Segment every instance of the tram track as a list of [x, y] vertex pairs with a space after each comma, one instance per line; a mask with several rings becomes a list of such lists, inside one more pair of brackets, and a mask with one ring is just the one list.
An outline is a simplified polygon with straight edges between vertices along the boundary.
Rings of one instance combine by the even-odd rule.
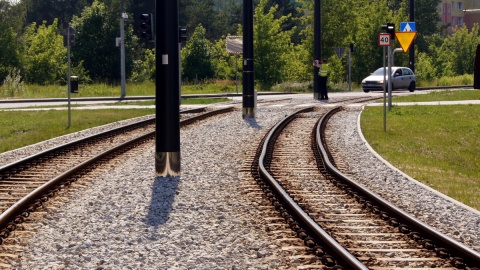
[[[99, 167], [112, 158], [155, 138], [155, 118], [146, 120], [107, 131], [56, 147], [0, 167], [0, 239], [2, 243], [8, 242], [9, 247], [15, 246], [13, 241], [9, 238], [19, 225], [28, 221], [30, 214], [42, 208], [42, 205], [51, 199], [64, 188], [81, 179], [83, 175]], [[185, 111], [184, 114], [194, 114], [194, 116], [183, 116], [180, 124], [182, 128], [212, 116], [233, 111], [233, 106], [208, 112], [202, 109]]]
[[[277, 221], [281, 217], [310, 250], [304, 253], [317, 256], [306, 261], [302, 269], [319, 268], [318, 261], [333, 269], [423, 269], [427, 268], [450, 269], [478, 269], [480, 255], [409, 216], [370, 192], [359, 192], [359, 185], [352, 180], [344, 182], [331, 161], [331, 155], [326, 149], [326, 144], [321, 138], [321, 125], [315, 127], [320, 114], [325, 114], [312, 108], [299, 112], [297, 116], [288, 117], [271, 130], [257, 154], [258, 160], [252, 163], [252, 172], [264, 194], [276, 210], [276, 216], [271, 219]], [[320, 122], [325, 124], [329, 117], [324, 116]], [[318, 150], [316, 155], [312, 153], [312, 148]], [[286, 131], [275, 132], [286, 127]], [[327, 163], [321, 160], [327, 158]]]

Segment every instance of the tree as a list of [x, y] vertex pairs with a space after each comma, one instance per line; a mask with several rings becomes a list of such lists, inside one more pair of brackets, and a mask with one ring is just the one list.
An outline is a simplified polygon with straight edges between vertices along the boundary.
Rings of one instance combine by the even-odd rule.
[[274, 16], [278, 6], [272, 6], [266, 14], [264, 11], [268, 0], [261, 0], [254, 12], [254, 50], [255, 54], [254, 61], [254, 69], [256, 81], [259, 85], [260, 89], [267, 90], [277, 83], [283, 82], [282, 76], [286, 67], [287, 61], [286, 56], [290, 54], [293, 50], [293, 44], [291, 41], [291, 31], [282, 31], [281, 25], [290, 18], [287, 16], [283, 16], [277, 19]]
[[26, 8], [26, 23], [30, 24], [34, 22], [40, 24], [44, 21], [51, 25], [56, 18], [62, 29], [67, 27], [69, 23], [74, 15], [78, 15], [82, 11], [85, 6], [92, 4], [93, 0], [64, 0], [60, 1], [56, 0], [24, 0], [20, 3]]
[[46, 22], [37, 27], [36, 23], [32, 23], [26, 30], [24, 35], [25, 43], [25, 47], [24, 56], [22, 60], [26, 80], [31, 83], [44, 84], [52, 84], [60, 82], [61, 80], [65, 78], [66, 70], [66, 60], [65, 62], [66, 49], [63, 45], [63, 39], [62, 35], [57, 34], [58, 22], [56, 18], [51, 25], [47, 27]]
[[[72, 21], [72, 25], [76, 30], [76, 43], [72, 50], [72, 60], [76, 64], [83, 60], [83, 65], [93, 80], [105, 80], [109, 82], [113, 82], [120, 79], [120, 55], [119, 51], [115, 46], [115, 38], [120, 34], [119, 25], [119, 17], [118, 12], [109, 12], [105, 4], [95, 0], [91, 6], [84, 9], [80, 17], [74, 16]], [[125, 33], [126, 65], [126, 74], [128, 78], [132, 72], [133, 60], [137, 55], [136, 50], [137, 39], [133, 34], [133, 28], [127, 19]]]
[[18, 50], [19, 45], [18, 44], [15, 33], [12, 28], [5, 29], [3, 25], [0, 22], [0, 30], [3, 34], [0, 38], [0, 83], [2, 82], [13, 68], [20, 66], [20, 58]]
[[212, 55], [211, 59], [215, 74], [215, 78], [224, 79], [230, 79], [232, 80], [236, 79], [236, 75], [241, 75], [241, 64], [237, 63], [241, 55], [240, 54], [236, 55], [230, 55], [226, 50], [226, 37], [223, 37], [217, 41], [212, 47]]
[[478, 36], [479, 28], [478, 24], [475, 23], [470, 33], [465, 25], [459, 28], [454, 29], [454, 32], [452, 36], [446, 38], [441, 47], [438, 49], [436, 61], [436, 66], [438, 66], [441, 73], [440, 76], [451, 76], [469, 74], [473, 74], [474, 66], [474, 62], [477, 46], [480, 42], [480, 37]]
[[188, 81], [197, 80], [202, 80], [206, 79], [213, 78], [214, 74], [214, 69], [212, 64], [211, 49], [212, 45], [211, 42], [206, 39], [205, 34], [205, 28], [200, 24], [195, 30], [191, 37], [188, 41], [186, 45], [182, 50], [182, 74], [184, 79]]
[[9, 1], [0, 0], [0, 83], [3, 82], [6, 77], [11, 71], [12, 69], [20, 67], [20, 57], [19, 50], [21, 45], [17, 38], [23, 25], [23, 14], [18, 6], [12, 6]]

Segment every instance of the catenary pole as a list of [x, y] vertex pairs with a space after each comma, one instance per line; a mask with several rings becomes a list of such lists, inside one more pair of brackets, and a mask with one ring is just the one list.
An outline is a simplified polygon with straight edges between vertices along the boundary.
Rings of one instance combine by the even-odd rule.
[[[321, 26], [321, 0], [315, 0], [314, 5], [314, 45], [313, 52], [314, 60], [322, 61], [321, 48], [321, 39], [322, 35]], [[320, 94], [320, 89], [319, 91], [320, 86], [319, 67], [314, 66], [313, 71], [313, 81], [314, 87], [313, 85], [314, 99], [319, 101], [321, 97]]]
[[125, 61], [125, 43], [124, 26], [125, 24], [126, 14], [124, 11], [124, 0], [122, 0], [121, 4], [120, 19], [120, 46], [121, 66], [121, 96], [124, 97], [126, 96], [126, 80]]
[[243, 76], [242, 80], [243, 92], [243, 101], [242, 118], [255, 118], [255, 104], [254, 81], [254, 57], [253, 34], [253, 0], [243, 0]]
[[[415, 44], [413, 40], [409, 50], [409, 67], [414, 73], [415, 71]], [[410, 22], [414, 22], [415, 20], [415, 15], [414, 17], [415, 11], [414, 13], [415, 2], [414, 0], [410, 0], [409, 12], [410, 14]]]
[[179, 49], [178, 0], [156, 0], [156, 62], [156, 143], [155, 166], [157, 176], [165, 177], [180, 176], [180, 117], [179, 108], [180, 104], [179, 97], [180, 93]]

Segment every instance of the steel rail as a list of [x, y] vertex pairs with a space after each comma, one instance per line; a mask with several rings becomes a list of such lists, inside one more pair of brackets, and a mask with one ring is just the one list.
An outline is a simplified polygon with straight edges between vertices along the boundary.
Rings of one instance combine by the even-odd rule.
[[[155, 123], [155, 118], [151, 118], [127, 125], [119, 127], [103, 132], [82, 138], [73, 141], [56, 147], [51, 148], [33, 155], [27, 157], [5, 165], [0, 167], [0, 179], [6, 173], [10, 170], [16, 167], [20, 167], [24, 164], [28, 164], [34, 160], [47, 156], [54, 153], [72, 146], [77, 145], [102, 136], [109, 136], [113, 134], [117, 133], [126, 129], [134, 129], [138, 127]], [[190, 113], [196, 113], [201, 112], [205, 110], [205, 108], [198, 109], [194, 109], [180, 112], [183, 114]]]
[[367, 270], [368, 268], [359, 261], [350, 253], [346, 250], [326, 232], [306, 213], [302, 209], [289, 195], [270, 173], [268, 171], [265, 167], [266, 158], [268, 150], [268, 148], [272, 148], [275, 141], [276, 133], [278, 133], [300, 113], [309, 111], [313, 109], [313, 107], [309, 107], [298, 111], [285, 118], [274, 126], [267, 135], [259, 158], [259, 173], [265, 181], [269, 184], [276, 194], [278, 199], [282, 201], [287, 210], [291, 215], [296, 217], [296, 219], [309, 234], [312, 238], [316, 240], [318, 244], [326, 245], [325, 248], [331, 252], [340, 265], [352, 270], [356, 269]]
[[378, 206], [392, 214], [399, 222], [409, 226], [412, 230], [427, 236], [437, 243], [440, 243], [440, 247], [446, 248], [452, 257], [459, 257], [465, 260], [466, 263], [472, 267], [480, 267], [480, 254], [466, 246], [445, 235], [395, 206], [360, 184], [342, 173], [332, 164], [324, 144], [323, 137], [321, 131], [324, 125], [326, 125], [328, 118], [341, 108], [334, 108], [326, 114], [322, 116], [317, 126], [316, 135], [316, 140], [317, 146], [325, 165], [326, 170], [337, 179], [343, 181], [353, 188], [367, 200], [370, 200]]
[[[0, 215], [0, 229], [5, 230], [7, 228], [8, 232], [3, 231], [0, 237], [5, 237], [5, 233], [9, 233], [15, 229], [17, 223], [21, 223], [26, 216], [27, 218], [30, 212], [29, 207], [35, 204], [36, 201], [41, 200], [45, 201], [48, 193], [56, 187], [79, 174], [84, 170], [108, 156], [124, 150], [126, 151], [137, 144], [155, 138], [155, 131], [152, 131], [109, 149], [71, 168], [43, 184], [35, 189], [15, 203], [2, 213]], [[118, 128], [77, 140], [26, 158], [8, 165], [1, 168], [0, 175], [3, 169], [7, 170], [11, 170], [18, 166], [35, 160], [35, 159], [54, 152], [54, 150], [60, 150], [78, 143], [82, 143], [87, 140], [106, 134], [110, 134], [114, 131], [119, 131], [126, 128], [133, 128], [133, 126], [143, 126], [138, 124], [148, 122], [156, 119], [149, 119], [133, 124]], [[226, 113], [234, 110], [233, 106], [213, 111], [212, 111], [187, 119], [181, 121], [180, 126], [188, 125], [216, 114]]]
[[141, 136], [107, 150], [69, 169], [56, 177], [51, 179], [28, 194], [11, 206], [0, 215], [0, 228], [6, 228], [12, 220], [18, 216], [22, 216], [22, 213], [26, 211], [25, 209], [33, 202], [45, 196], [54, 187], [78, 174], [83, 170], [87, 168], [91, 165], [112, 154], [127, 148], [139, 142], [154, 138], [154, 131]]

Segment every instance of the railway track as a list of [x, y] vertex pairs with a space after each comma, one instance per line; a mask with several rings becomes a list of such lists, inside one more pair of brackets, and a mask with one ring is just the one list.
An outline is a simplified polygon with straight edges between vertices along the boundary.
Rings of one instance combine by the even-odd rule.
[[[0, 167], [0, 243], [15, 243], [9, 237], [17, 228], [21, 224], [27, 220], [30, 214], [42, 208], [43, 204], [53, 197], [62, 189], [79, 180], [85, 174], [111, 159], [141, 144], [155, 139], [155, 118], [143, 121], [118, 128], [56, 147], [7, 165]], [[207, 112], [203, 109], [185, 111], [181, 115], [196, 114], [192, 116], [182, 116], [183, 120], [179, 124], [183, 127], [212, 116], [233, 111], [233, 107], [225, 108]]]
[[[323, 128], [330, 115], [340, 108], [327, 112], [326, 108], [315, 108], [311, 107], [300, 111], [286, 118], [271, 130], [260, 147], [250, 169], [265, 197], [271, 204], [269, 220], [273, 221], [275, 227], [281, 227], [279, 219], [284, 220], [282, 238], [288, 238], [284, 229], [289, 226], [294, 235], [303, 242], [307, 249], [295, 248], [297, 257], [300, 249], [303, 255], [299, 269], [327, 268], [332, 269], [449, 269], [480, 269], [480, 255], [410, 216], [364, 188], [353, 180], [345, 176], [337, 170], [325, 143], [322, 138]], [[289, 251], [293, 248], [283, 247]]]

